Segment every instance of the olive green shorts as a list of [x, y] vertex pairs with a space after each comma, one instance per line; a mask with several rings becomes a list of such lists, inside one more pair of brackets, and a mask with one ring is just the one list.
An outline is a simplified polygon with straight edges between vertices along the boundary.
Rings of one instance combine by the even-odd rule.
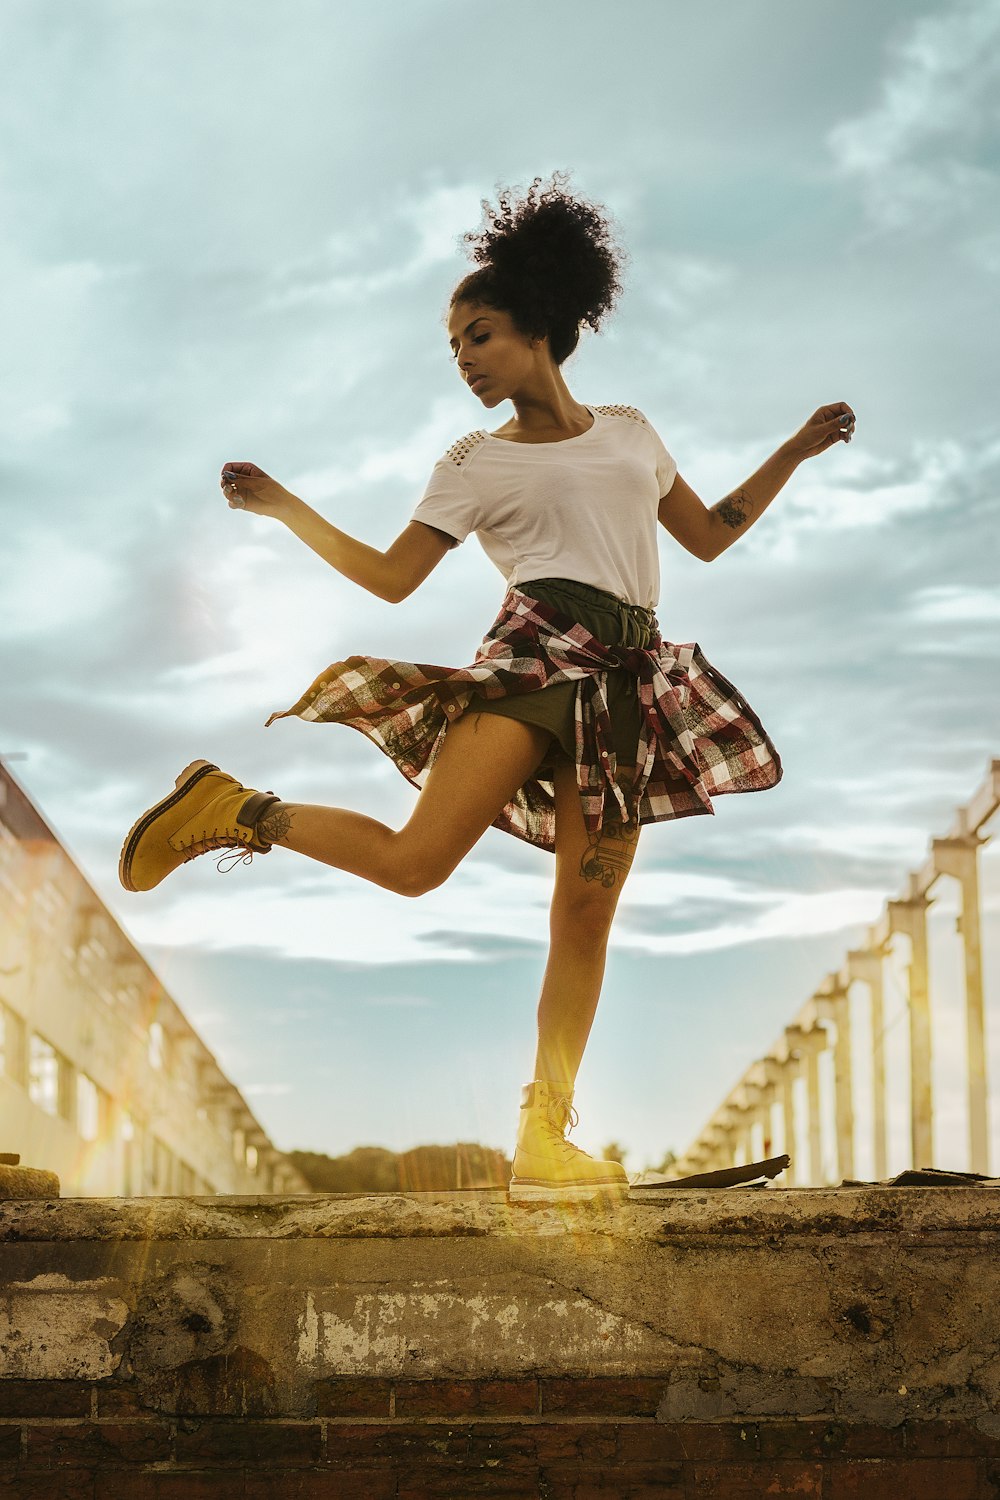
[[[604, 644], [644, 648], [654, 636], [654, 611], [622, 602], [614, 594], [574, 580], [547, 578], [516, 584], [517, 589], [547, 603], [584, 627]], [[472, 694], [466, 711], [499, 714], [548, 729], [553, 737], [539, 772], [567, 760], [576, 763], [574, 707], [577, 682], [551, 684], [544, 688], [499, 699], [486, 699], [477, 693]], [[620, 667], [607, 672], [607, 694], [617, 762], [623, 769], [635, 766], [641, 723], [635, 675]]]

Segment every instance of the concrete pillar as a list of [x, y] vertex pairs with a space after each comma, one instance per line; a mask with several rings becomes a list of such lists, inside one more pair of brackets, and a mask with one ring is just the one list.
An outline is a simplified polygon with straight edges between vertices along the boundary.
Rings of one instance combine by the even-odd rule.
[[829, 988], [814, 997], [818, 1017], [833, 1020], [836, 1026], [836, 1039], [834, 1048], [835, 1120], [838, 1180], [854, 1177], [854, 1124], [850, 1010], [848, 990], [833, 979]]
[[847, 961], [850, 978], [865, 983], [869, 988], [871, 1000], [871, 1016], [874, 1178], [879, 1182], [887, 1178], [887, 1117], [883, 1028], [884, 1024], [883, 964], [884, 949], [848, 950]]
[[722, 1167], [732, 1167], [732, 1161], [726, 1161], [726, 1134], [718, 1122], [714, 1122], [703, 1135], [702, 1144], [706, 1154], [706, 1163], [705, 1172], [715, 1172]]
[[794, 1084], [802, 1070], [803, 1053], [801, 1047], [804, 1034], [800, 1027], [793, 1025], [785, 1028], [784, 1034], [787, 1053], [781, 1064], [782, 1073], [781, 1086], [785, 1144], [784, 1149], [791, 1158], [791, 1185], [797, 1187], [804, 1186], [808, 1180], [808, 1163], [799, 1159], [797, 1151], [797, 1133], [795, 1127]]
[[892, 900], [887, 903], [889, 931], [903, 933], [909, 937], [912, 946], [908, 978], [910, 1025], [911, 1117], [911, 1153], [913, 1167], [933, 1166], [933, 1108], [931, 1062], [931, 1040], [926, 909], [931, 902], [926, 896], [917, 895], [905, 900]]
[[988, 1111], [983, 978], [981, 938], [978, 848], [985, 840], [972, 834], [959, 838], [933, 838], [931, 842], [932, 858], [936, 872], [956, 878], [961, 888], [962, 908], [958, 923], [963, 942], [967, 1051], [969, 1139], [969, 1163], [971, 1171], [988, 1173]]
[[734, 1165], [737, 1140], [737, 1133], [732, 1111], [727, 1104], [717, 1115], [717, 1158], [719, 1166], [728, 1167]]
[[744, 1083], [743, 1090], [748, 1111], [747, 1118], [746, 1148], [747, 1154], [745, 1158], [747, 1163], [758, 1158], [754, 1138], [755, 1128], [759, 1121], [762, 1126], [762, 1132], [765, 1138], [769, 1130], [765, 1117], [765, 1107], [766, 1091], [762, 1085], [754, 1079]]
[[814, 1026], [808, 1031], [802, 1032], [800, 1047], [805, 1059], [805, 1073], [807, 1084], [809, 1171], [808, 1186], [823, 1186], [821, 1122], [821, 1103], [818, 1061], [819, 1053], [828, 1047], [829, 1039], [826, 1029], [821, 1026]]
[[783, 1066], [777, 1058], [770, 1055], [761, 1060], [763, 1082], [761, 1099], [764, 1125], [764, 1158], [777, 1154], [776, 1144], [773, 1134], [773, 1107], [776, 1101], [780, 1100], [783, 1074]]

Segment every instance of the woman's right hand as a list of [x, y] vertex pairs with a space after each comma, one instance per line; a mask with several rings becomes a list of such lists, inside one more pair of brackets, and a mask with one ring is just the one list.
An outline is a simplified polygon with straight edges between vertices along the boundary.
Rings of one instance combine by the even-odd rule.
[[292, 497], [286, 489], [257, 466], [250, 461], [236, 461], [223, 466], [220, 484], [231, 508], [241, 508], [258, 514], [281, 517]]

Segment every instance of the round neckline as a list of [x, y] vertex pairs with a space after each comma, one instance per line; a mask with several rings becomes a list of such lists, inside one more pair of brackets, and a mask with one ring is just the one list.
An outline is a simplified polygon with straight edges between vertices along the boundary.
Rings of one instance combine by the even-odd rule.
[[591, 414], [593, 419], [590, 427], [581, 433], [565, 439], [545, 440], [538, 442], [522, 442], [515, 439], [500, 437], [490, 432], [485, 433], [486, 437], [495, 441], [503, 442], [511, 446], [522, 448], [549, 446], [560, 446], [572, 442], [578, 441], [591, 435], [598, 424], [598, 414], [595, 408], [586, 403], [582, 403]]

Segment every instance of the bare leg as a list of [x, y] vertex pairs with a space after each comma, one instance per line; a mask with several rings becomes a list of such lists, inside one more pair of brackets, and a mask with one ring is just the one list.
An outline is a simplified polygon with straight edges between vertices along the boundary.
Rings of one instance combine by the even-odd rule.
[[605, 966], [608, 939], [621, 888], [631, 866], [638, 841], [638, 826], [609, 821], [599, 836], [589, 838], [584, 825], [573, 764], [560, 764], [556, 772], [557, 872], [550, 917], [550, 949], [538, 1010], [538, 1040], [534, 1078], [554, 1081], [571, 1092], [586, 1047], [600, 995]]
[[415, 896], [442, 884], [540, 762], [551, 737], [546, 729], [495, 715], [469, 712], [448, 726], [444, 743], [406, 825], [399, 832], [376, 820], [352, 811], [318, 805], [280, 802], [256, 826], [265, 840], [357, 875], [400, 894]]

